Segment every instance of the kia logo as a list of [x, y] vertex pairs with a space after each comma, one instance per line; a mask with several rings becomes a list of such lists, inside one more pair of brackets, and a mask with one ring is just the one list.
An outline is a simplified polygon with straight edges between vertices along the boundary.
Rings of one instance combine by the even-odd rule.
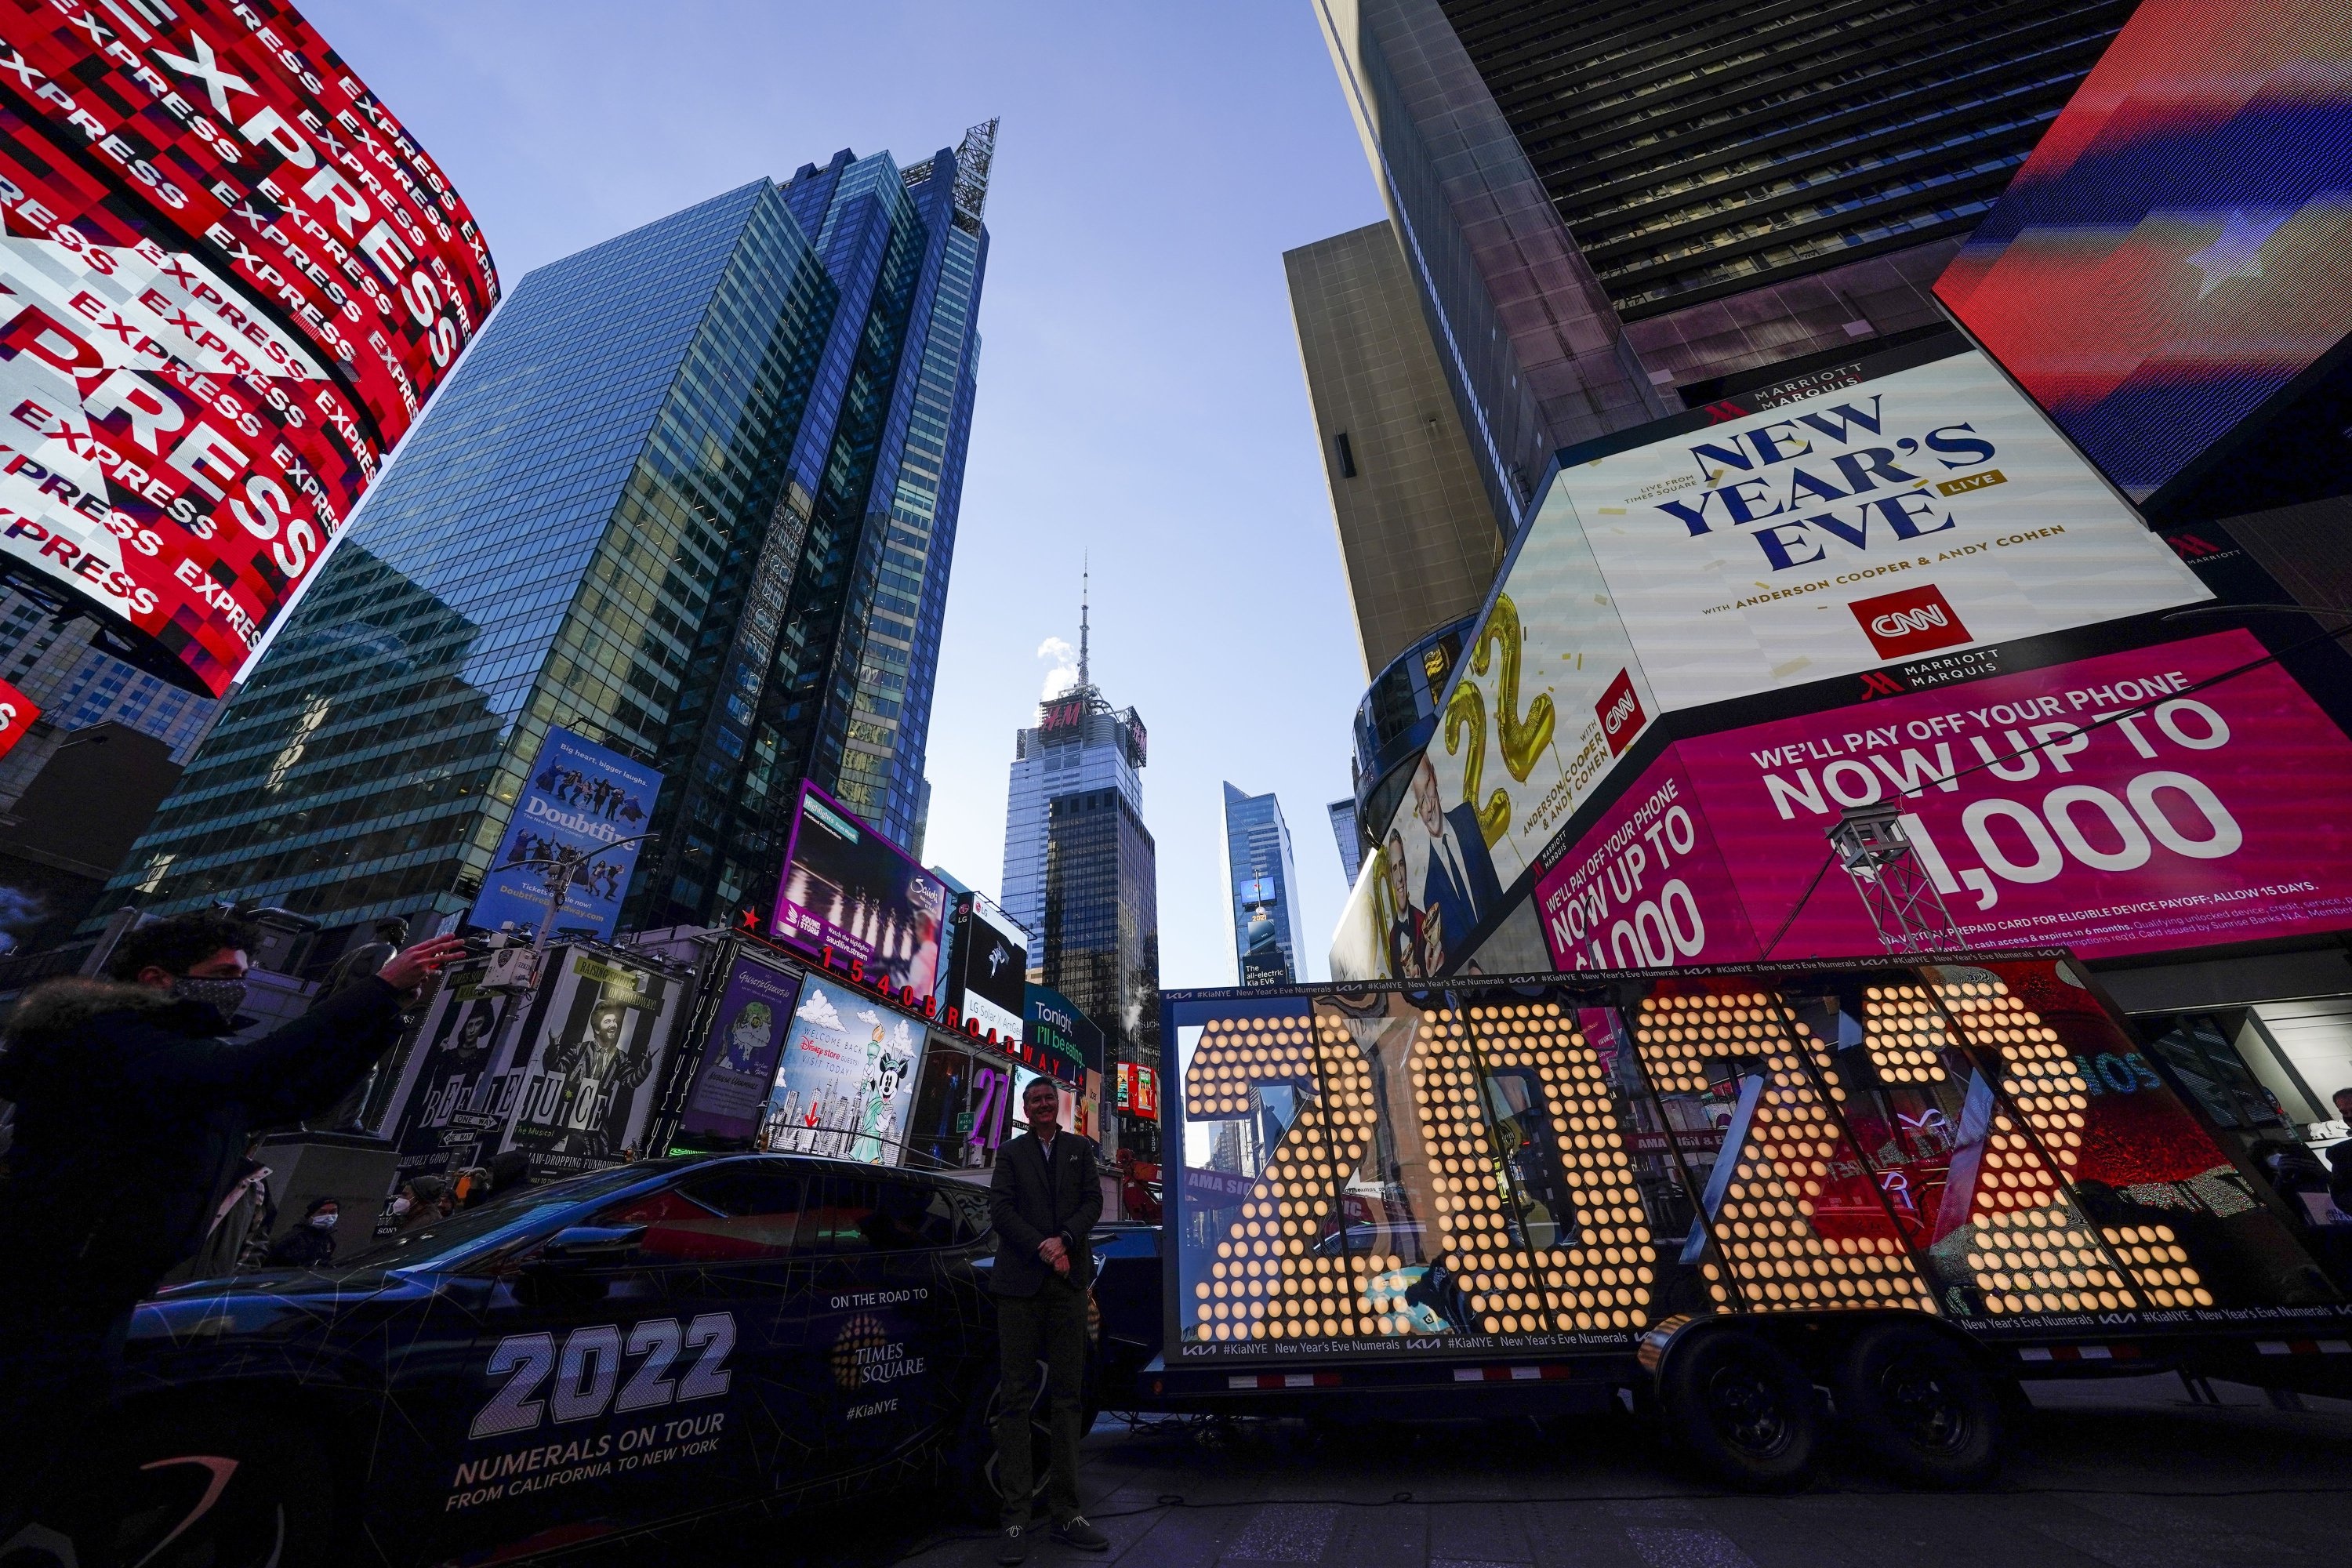
[[1930, 604], [1910, 610], [1895, 611], [1874, 617], [1870, 623], [1870, 629], [1880, 637], [1894, 638], [1915, 633], [1944, 628], [1950, 624], [1941, 605]]

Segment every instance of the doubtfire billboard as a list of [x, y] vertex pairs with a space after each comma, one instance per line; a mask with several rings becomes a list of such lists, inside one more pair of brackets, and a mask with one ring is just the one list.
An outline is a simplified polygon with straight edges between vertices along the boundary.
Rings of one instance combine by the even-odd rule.
[[294, 8], [278, 0], [0, 0], [0, 561], [150, 643], [192, 688], [225, 691], [277, 611], [310, 571], [499, 296], [494, 266], [467, 209], [436, 166]]
[[1570, 450], [1517, 546], [1442, 706], [1440, 724], [1396, 817], [1381, 830], [1334, 944], [1335, 978], [1412, 977], [1451, 971], [1516, 887], [1558, 871], [1561, 827], [1598, 794], [1659, 717], [1767, 696], [1915, 658], [1942, 656], [2206, 600], [2210, 594], [1991, 363], [1952, 333]]

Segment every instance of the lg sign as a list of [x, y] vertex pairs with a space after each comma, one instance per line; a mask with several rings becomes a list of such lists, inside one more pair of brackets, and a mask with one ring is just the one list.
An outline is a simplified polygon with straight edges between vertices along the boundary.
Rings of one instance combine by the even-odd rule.
[[1596, 707], [1596, 711], [1612, 757], [1622, 754], [1645, 723], [1646, 716], [1633, 685], [1629, 669], [1623, 669], [1613, 680]]
[[1973, 638], [1937, 586], [1932, 584], [1849, 603], [1849, 606], [1882, 659], [1907, 658], [1925, 652], [1969, 643]]

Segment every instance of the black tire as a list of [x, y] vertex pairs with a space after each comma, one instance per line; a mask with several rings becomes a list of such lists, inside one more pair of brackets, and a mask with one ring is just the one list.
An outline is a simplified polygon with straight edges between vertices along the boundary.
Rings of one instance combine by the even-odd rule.
[[1731, 1485], [1750, 1490], [1790, 1490], [1804, 1485], [1822, 1436], [1822, 1422], [1814, 1384], [1801, 1364], [1763, 1337], [1738, 1328], [1704, 1331], [1691, 1342], [1672, 1347], [1660, 1377], [1659, 1396], [1665, 1430], [1671, 1442], [1693, 1461]]
[[1939, 1488], [1969, 1488], [1987, 1483], [1998, 1469], [2004, 1423], [1999, 1391], [1964, 1350], [1925, 1327], [1892, 1321], [1871, 1326], [1858, 1334], [1839, 1362], [1834, 1386], [1838, 1409], [1856, 1439], [1874, 1462], [1909, 1481]]
[[336, 1561], [338, 1509], [334, 1475], [318, 1435], [292, 1418], [276, 1419], [269, 1412], [207, 1408], [139, 1418], [97, 1442], [89, 1465], [40, 1521], [71, 1537], [79, 1564], [146, 1564], [148, 1568], [306, 1568]]

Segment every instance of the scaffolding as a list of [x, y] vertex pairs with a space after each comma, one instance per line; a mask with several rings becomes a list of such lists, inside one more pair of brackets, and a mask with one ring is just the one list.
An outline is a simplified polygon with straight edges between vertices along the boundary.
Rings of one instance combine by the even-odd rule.
[[1834, 854], [1856, 887], [1883, 946], [1892, 954], [1957, 951], [1963, 945], [1957, 927], [1930, 871], [1919, 857], [1910, 828], [1916, 821], [1896, 801], [1847, 807], [1828, 835]]

